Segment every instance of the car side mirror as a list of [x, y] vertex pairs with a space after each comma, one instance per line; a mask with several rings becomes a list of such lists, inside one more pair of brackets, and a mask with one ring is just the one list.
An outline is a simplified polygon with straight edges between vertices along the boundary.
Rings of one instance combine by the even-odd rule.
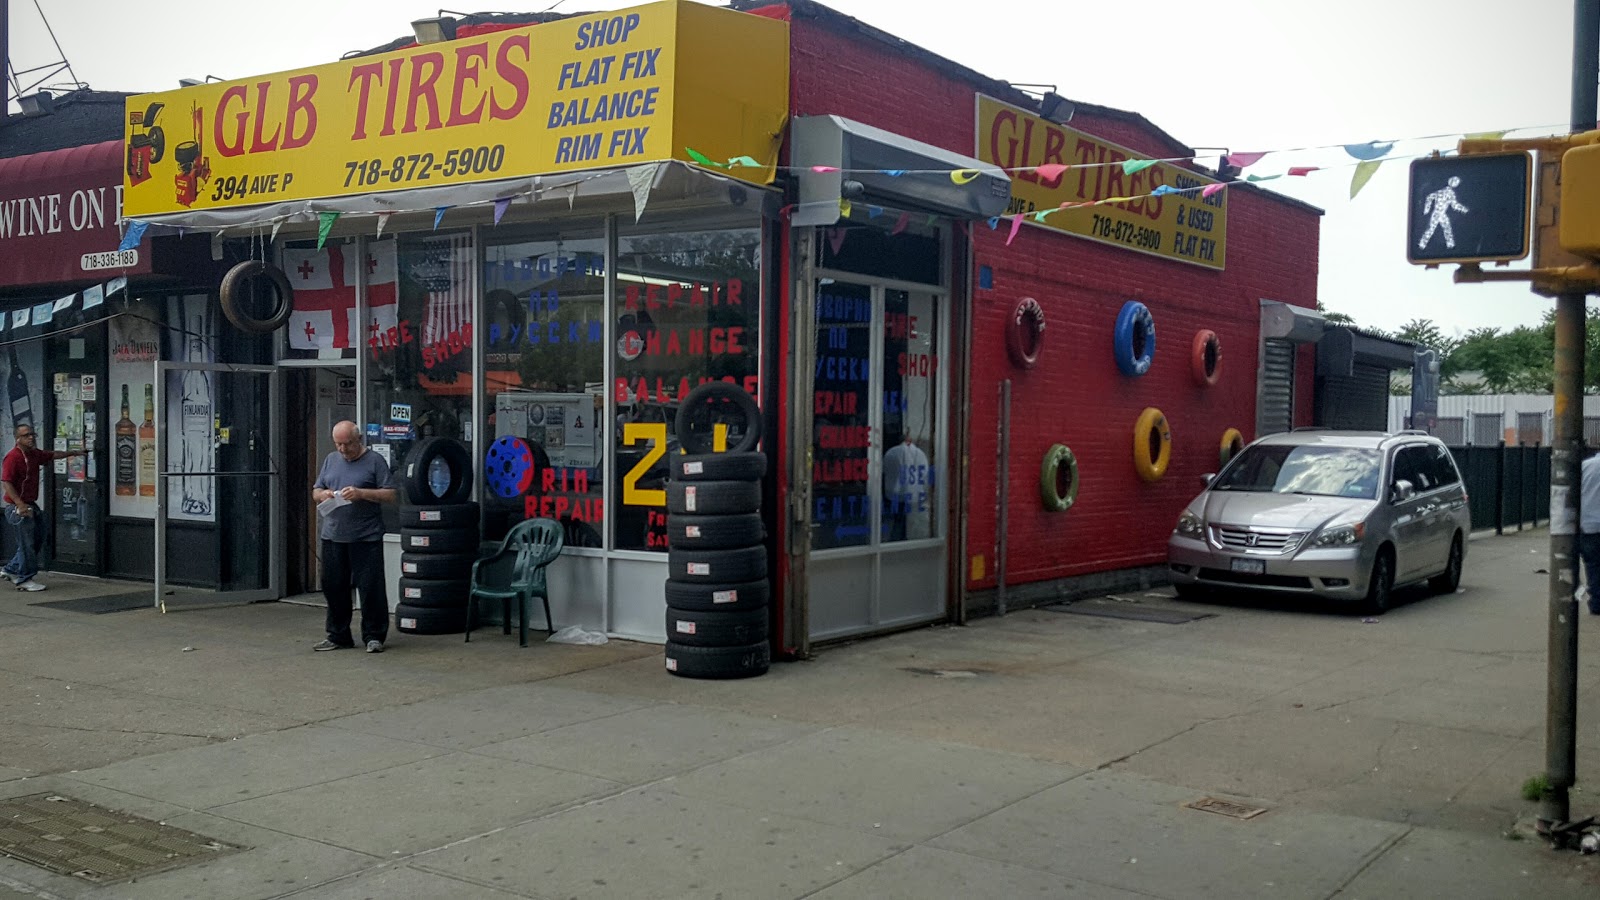
[[1392, 488], [1391, 495], [1391, 502], [1397, 503], [1404, 502], [1411, 499], [1415, 494], [1415, 487], [1409, 480], [1401, 479], [1395, 482]]
[[1208, 488], [1215, 479], [1217, 473], [1205, 473], [1200, 476], [1200, 480], [1202, 481], [1202, 486]]

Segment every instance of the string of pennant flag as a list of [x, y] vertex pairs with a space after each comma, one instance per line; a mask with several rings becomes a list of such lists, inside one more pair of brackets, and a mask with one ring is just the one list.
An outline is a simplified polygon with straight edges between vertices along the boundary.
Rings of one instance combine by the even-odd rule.
[[[1375, 175], [1382, 163], [1432, 154], [1432, 149], [1412, 154], [1393, 154], [1396, 144], [1452, 138], [1499, 139], [1514, 131], [1554, 131], [1560, 127], [1530, 126], [1475, 133], [1449, 133], [1395, 139], [1215, 154], [1219, 166], [1233, 169], [1244, 175], [1243, 183], [1255, 184], [1285, 177], [1304, 177], [1314, 173], [1353, 168], [1349, 196], [1353, 200]], [[408, 209], [387, 209], [368, 212], [316, 211], [318, 249], [322, 247], [337, 221], [347, 216], [376, 217], [376, 234], [381, 236], [391, 216], [433, 212], [433, 229], [438, 230], [448, 210], [493, 205], [493, 223], [497, 226], [515, 200], [539, 200], [547, 193], [564, 193], [571, 207], [582, 184], [607, 173], [597, 172], [554, 187], [518, 190], [492, 200]], [[717, 161], [694, 148], [684, 147], [685, 155], [693, 162], [710, 169], [770, 168], [775, 171], [881, 175], [888, 177], [931, 176], [947, 178], [960, 186], [982, 176], [983, 170], [968, 168], [911, 169], [842, 168], [824, 165], [768, 167], [749, 154]], [[1147, 197], [1189, 194], [1208, 199], [1239, 182], [1225, 181], [1187, 187], [1158, 184], [1146, 193], [1064, 203], [1050, 208], [991, 217], [986, 224], [997, 230], [1002, 221], [1011, 221], [1008, 245], [1026, 220], [1044, 223], [1049, 216], [1069, 209], [1127, 203]], [[1032, 173], [1045, 180], [1058, 179], [1070, 171], [1115, 168], [1129, 176], [1161, 163], [1181, 163], [1213, 158], [1211, 154], [1084, 163], [1051, 163], [1014, 167], [996, 167], [1008, 174]], [[1293, 165], [1273, 174], [1245, 173], [1269, 155], [1341, 149], [1352, 161], [1334, 165]], [[284, 224], [306, 214], [298, 212], [271, 216], [260, 221], [228, 225], [165, 227], [181, 234], [189, 230], [214, 232], [262, 231], [270, 226], [269, 241], [274, 240]], [[636, 220], [642, 216], [659, 163], [647, 163], [625, 169], [635, 199]], [[143, 220], [124, 219], [120, 251], [137, 247], [152, 223]], [[891, 234], [909, 228], [911, 213], [900, 211]], [[841, 218], [849, 218], [854, 208], [848, 199], [839, 200]], [[867, 207], [871, 219], [886, 213], [882, 207]], [[785, 216], [794, 210], [791, 205], [779, 211]]]

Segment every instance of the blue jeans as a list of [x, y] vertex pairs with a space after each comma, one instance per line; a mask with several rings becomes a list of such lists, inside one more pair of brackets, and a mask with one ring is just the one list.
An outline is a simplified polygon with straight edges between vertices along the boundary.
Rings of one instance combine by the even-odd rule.
[[43, 545], [45, 528], [39, 508], [31, 503], [32, 515], [20, 516], [14, 507], [8, 507], [5, 514], [6, 521], [12, 526], [16, 540], [16, 550], [14, 555], [1, 571], [19, 583], [32, 579], [37, 574], [40, 551]]
[[1600, 616], [1600, 533], [1579, 533], [1578, 547], [1588, 591], [1588, 609], [1592, 613]]

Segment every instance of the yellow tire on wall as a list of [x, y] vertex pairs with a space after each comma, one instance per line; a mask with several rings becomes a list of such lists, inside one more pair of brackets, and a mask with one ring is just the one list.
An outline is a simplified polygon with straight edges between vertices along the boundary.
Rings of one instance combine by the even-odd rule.
[[[1042, 503], [1047, 511], [1067, 511], [1074, 503], [1079, 487], [1079, 473], [1075, 458], [1071, 450], [1063, 444], [1052, 444], [1044, 456], [1041, 468], [1040, 485]], [[1062, 491], [1061, 482], [1064, 475], [1067, 482], [1066, 490]]]
[[1133, 443], [1134, 464], [1139, 477], [1146, 482], [1154, 482], [1163, 477], [1170, 461], [1171, 453], [1171, 434], [1166, 418], [1158, 409], [1151, 407], [1144, 410], [1139, 417], [1134, 430]]
[[1228, 428], [1223, 433], [1220, 441], [1219, 464], [1225, 466], [1243, 447], [1245, 442], [1240, 431], [1235, 428]]

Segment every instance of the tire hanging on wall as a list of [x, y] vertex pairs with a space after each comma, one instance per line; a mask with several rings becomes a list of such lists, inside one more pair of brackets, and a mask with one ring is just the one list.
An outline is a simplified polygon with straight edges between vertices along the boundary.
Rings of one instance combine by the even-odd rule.
[[[1047, 511], [1067, 511], [1074, 503], [1079, 487], [1079, 473], [1075, 458], [1071, 450], [1064, 445], [1058, 443], [1052, 445], [1045, 454], [1041, 468], [1040, 488], [1043, 505]], [[1061, 488], [1062, 474], [1066, 475], [1067, 487], [1064, 493]]]
[[1220, 366], [1220, 341], [1215, 332], [1208, 329], [1202, 329], [1196, 333], [1192, 346], [1191, 363], [1191, 373], [1196, 383], [1202, 387], [1215, 385], [1218, 379]]
[[1219, 464], [1225, 466], [1244, 446], [1244, 439], [1238, 429], [1228, 428], [1222, 434], [1219, 451]]
[[1026, 370], [1034, 366], [1042, 349], [1045, 326], [1045, 316], [1041, 306], [1033, 297], [1023, 297], [1013, 311], [1006, 330], [1006, 343], [1008, 355], [1015, 366]]
[[1117, 317], [1114, 329], [1114, 358], [1119, 369], [1125, 376], [1138, 377], [1147, 373], [1151, 365], [1156, 346], [1155, 328], [1152, 314], [1144, 304], [1130, 299], [1124, 304]]
[[674, 424], [677, 438], [687, 454], [709, 454], [714, 452], [714, 429], [730, 404], [736, 419], [733, 425], [742, 425], [742, 431], [729, 426], [730, 434], [738, 433], [738, 441], [725, 448], [726, 452], [737, 453], [754, 450], [760, 441], [763, 423], [757, 402], [741, 387], [724, 381], [712, 381], [694, 388], [683, 399], [676, 413]]
[[1133, 434], [1133, 452], [1136, 471], [1142, 480], [1153, 483], [1163, 477], [1170, 461], [1171, 453], [1171, 434], [1166, 418], [1158, 409], [1151, 407], [1145, 409], [1138, 418]]
[[[239, 329], [246, 332], [261, 334], [273, 332], [286, 323], [293, 309], [293, 289], [282, 270], [259, 260], [247, 260], [234, 266], [225, 274], [220, 287], [220, 303], [225, 316]], [[245, 310], [243, 293], [249, 283], [256, 278], [264, 278], [273, 292], [276, 300], [272, 313], [266, 318], [258, 319]]]

